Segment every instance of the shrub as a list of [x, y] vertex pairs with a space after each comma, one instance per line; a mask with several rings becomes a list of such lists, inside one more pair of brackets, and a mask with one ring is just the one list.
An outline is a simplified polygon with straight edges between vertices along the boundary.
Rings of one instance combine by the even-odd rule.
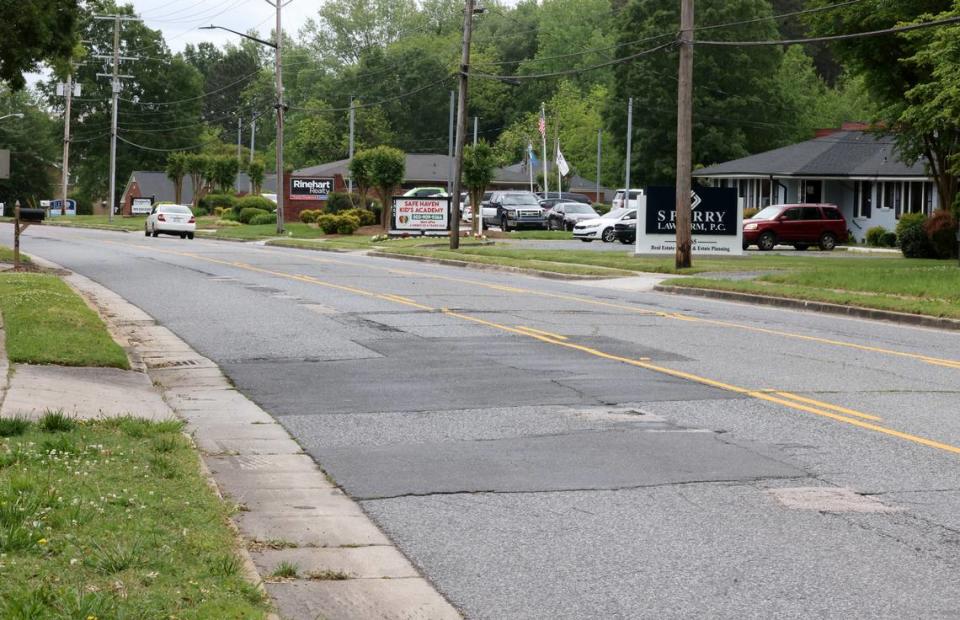
[[261, 210], [270, 213], [276, 210], [276, 204], [270, 200], [261, 196], [253, 195], [248, 195], [237, 200], [233, 207], [235, 214], [239, 215], [244, 209], [253, 208]]
[[897, 237], [896, 233], [887, 231], [883, 236], [881, 242], [883, 247], [893, 248], [897, 246]]
[[352, 235], [360, 226], [360, 220], [352, 215], [341, 215], [337, 224], [337, 228], [336, 230], [338, 234], [347, 235]]
[[249, 224], [253, 218], [259, 215], [269, 215], [269, 212], [265, 210], [253, 207], [248, 207], [241, 210], [237, 218], [242, 224]]
[[746, 208], [743, 212], [743, 219], [750, 219], [759, 212], [759, 209], [751, 208]]
[[875, 247], [879, 247], [883, 245], [882, 241], [887, 231], [883, 226], [876, 226], [868, 229], [866, 233], [866, 241], [868, 246]]
[[337, 214], [344, 211], [350, 210], [354, 208], [354, 204], [352, 196], [350, 194], [341, 192], [333, 192], [329, 194], [326, 206], [326, 212], [333, 214]]
[[202, 209], [209, 213], [216, 213], [216, 208], [226, 209], [233, 208], [237, 201], [235, 197], [229, 194], [218, 194], [212, 193], [201, 198], [198, 204], [198, 208]]
[[253, 225], [276, 224], [276, 215], [272, 213], [261, 213], [263, 214], [258, 214], [251, 218], [249, 224]]
[[302, 223], [315, 223], [320, 215], [321, 215], [322, 211], [318, 210], [310, 210], [309, 209], [301, 211], [299, 217]]
[[241, 226], [241, 224], [235, 220], [231, 219], [220, 219], [215, 222], [216, 227], [232, 227]]
[[237, 216], [232, 209], [223, 208], [221, 212], [220, 219], [222, 221], [224, 220], [237, 222]]
[[908, 258], [932, 258], [935, 254], [934, 249], [926, 233], [921, 226], [912, 226], [904, 229], [902, 234], [898, 234], [898, 238], [903, 255]]
[[923, 228], [929, 240], [935, 256], [942, 259], [957, 258], [957, 221], [949, 211], [940, 209], [924, 222]]
[[901, 240], [906, 230], [913, 227], [922, 228], [926, 217], [921, 213], [906, 213], [901, 215], [901, 216], [896, 227], [896, 236]]
[[333, 234], [337, 232], [339, 222], [337, 216], [329, 214], [323, 214], [318, 216], [316, 221], [319, 227], [323, 230], [325, 234]]
[[377, 219], [373, 212], [366, 209], [356, 208], [344, 212], [343, 215], [355, 217], [359, 222], [359, 226], [369, 226], [376, 223]]
[[604, 215], [610, 211], [611, 205], [600, 203], [593, 203], [592, 206], [595, 211], [600, 215]]

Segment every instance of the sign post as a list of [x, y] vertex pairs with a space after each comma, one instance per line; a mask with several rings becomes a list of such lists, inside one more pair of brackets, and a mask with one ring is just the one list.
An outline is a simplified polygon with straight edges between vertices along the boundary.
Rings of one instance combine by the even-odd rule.
[[418, 197], [396, 197], [392, 198], [391, 215], [391, 235], [417, 234], [442, 236], [450, 234], [451, 228], [451, 196], [422, 198]]
[[[730, 188], [694, 187], [691, 193], [691, 203], [690, 210], [693, 253], [708, 255], [742, 255], [742, 212], [738, 207], [736, 189]], [[638, 212], [635, 254], [639, 255], [656, 254], [675, 254], [678, 217], [676, 210], [676, 190], [672, 187], [649, 187], [640, 198], [640, 208]]]

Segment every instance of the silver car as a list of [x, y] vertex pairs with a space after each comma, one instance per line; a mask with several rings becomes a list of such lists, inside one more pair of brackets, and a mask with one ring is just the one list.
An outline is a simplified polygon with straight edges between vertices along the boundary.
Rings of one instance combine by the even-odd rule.
[[182, 238], [194, 239], [196, 227], [196, 219], [190, 208], [184, 205], [170, 204], [157, 204], [152, 210], [145, 223], [145, 235], [156, 237], [160, 234], [178, 235]]

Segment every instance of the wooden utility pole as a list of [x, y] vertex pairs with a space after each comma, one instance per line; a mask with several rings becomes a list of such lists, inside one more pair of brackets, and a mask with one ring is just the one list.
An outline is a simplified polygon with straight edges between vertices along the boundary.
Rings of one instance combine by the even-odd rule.
[[67, 76], [65, 83], [63, 83], [64, 93], [66, 98], [65, 103], [63, 151], [62, 169], [61, 206], [61, 216], [65, 218], [67, 214], [68, 188], [69, 176], [69, 156], [70, 134], [71, 112], [72, 99], [74, 87], [71, 71]]
[[466, 0], [465, 4], [463, 33], [462, 54], [459, 73], [459, 86], [456, 128], [455, 163], [451, 201], [450, 228], [450, 249], [459, 249], [460, 205], [461, 182], [466, 126], [466, 112], [468, 97], [468, 73], [469, 69], [472, 22], [474, 10], [474, 0]]
[[21, 228], [20, 223], [20, 201], [16, 199], [14, 207], [14, 270], [18, 272], [21, 268], [20, 241]]
[[692, 244], [691, 231], [692, 119], [693, 57], [694, 0], [681, 0], [681, 27], [679, 41], [680, 48], [679, 65], [676, 182], [676, 268], [688, 268], [692, 266], [691, 248]]

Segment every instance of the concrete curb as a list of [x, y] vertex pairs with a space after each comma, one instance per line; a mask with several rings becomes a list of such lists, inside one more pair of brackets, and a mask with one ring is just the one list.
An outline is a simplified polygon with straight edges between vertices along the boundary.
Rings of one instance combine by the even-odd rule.
[[[394, 619], [457, 620], [463, 616], [428, 582], [352, 499], [345, 495], [272, 417], [236, 390], [214, 362], [204, 357], [153, 318], [108, 289], [76, 273], [64, 278], [97, 308], [112, 333], [142, 367], [172, 411], [187, 423], [186, 427], [200, 453], [202, 466], [217, 492], [242, 507], [230, 523], [243, 544], [238, 548], [248, 576], [270, 595], [280, 616], [291, 620], [374, 618]], [[299, 566], [297, 579], [270, 579], [273, 569], [283, 561]]]
[[873, 309], [829, 303], [739, 292], [700, 288], [675, 286], [658, 284], [653, 287], [655, 291], [673, 294], [701, 297], [784, 308], [804, 310], [872, 320], [891, 322], [915, 326], [949, 330], [960, 330], [960, 320]]
[[630, 277], [625, 274], [595, 275], [565, 274], [527, 268], [481, 263], [451, 259], [436, 258], [372, 250], [367, 252], [367, 256], [388, 258], [436, 264], [489, 271], [515, 273], [556, 280], [596, 280], [620, 277]]

